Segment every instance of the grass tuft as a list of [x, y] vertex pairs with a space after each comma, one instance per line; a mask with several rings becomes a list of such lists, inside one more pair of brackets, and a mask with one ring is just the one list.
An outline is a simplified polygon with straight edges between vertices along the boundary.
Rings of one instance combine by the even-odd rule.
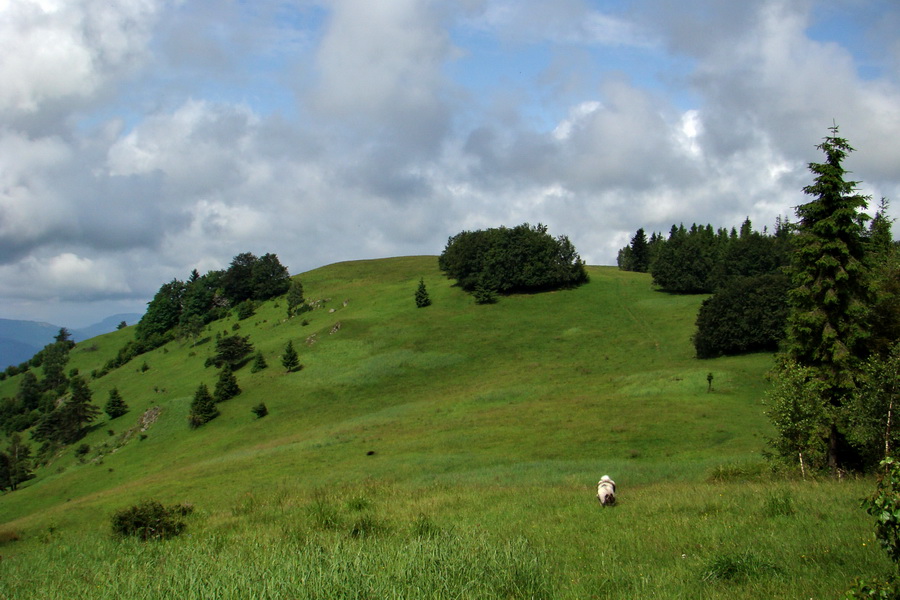
[[717, 483], [722, 482], [745, 481], [757, 480], [771, 475], [771, 469], [769, 465], [760, 462], [758, 463], [737, 463], [718, 465], [711, 471], [707, 478], [707, 482]]
[[761, 558], [751, 551], [721, 554], [714, 557], [708, 562], [701, 575], [702, 580], [707, 582], [714, 581], [741, 582], [756, 578], [771, 576], [779, 571], [778, 567], [774, 564]]
[[773, 491], [768, 493], [765, 499], [763, 509], [764, 515], [768, 517], [791, 516], [797, 513], [793, 496], [789, 491]]

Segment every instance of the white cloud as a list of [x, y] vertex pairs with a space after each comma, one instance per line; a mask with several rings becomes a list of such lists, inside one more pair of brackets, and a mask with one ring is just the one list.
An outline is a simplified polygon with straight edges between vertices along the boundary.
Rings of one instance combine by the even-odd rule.
[[88, 300], [101, 297], [128, 295], [130, 291], [125, 275], [115, 262], [107, 260], [98, 261], [67, 252], [44, 258], [32, 256], [13, 266], [0, 267], [1, 278], [0, 294], [11, 294], [20, 298], [33, 299], [57, 298], [64, 300]]
[[104, 2], [85, 0], [10, 0], [0, 7], [0, 78], [5, 83], [0, 88], [0, 113], [35, 113], [48, 102], [61, 99], [90, 97], [115, 73], [129, 68], [141, 60], [149, 35], [149, 29], [159, 8], [158, 3], [151, 0], [111, 0]]
[[389, 3], [374, 3], [367, 0], [339, 0], [334, 3], [332, 16], [316, 55], [319, 79], [313, 100], [316, 111], [341, 121], [332, 125], [339, 131], [350, 124], [354, 135], [365, 137], [373, 135], [401, 142], [395, 152], [410, 144], [418, 148], [433, 147], [439, 142], [448, 125], [448, 108], [446, 104], [446, 83], [442, 70], [444, 64], [453, 54], [452, 46], [440, 20], [441, 15], [431, 4], [412, 0], [395, 0]]
[[22, 133], [0, 130], [0, 163], [3, 167], [0, 171], [0, 263], [27, 250], [35, 240], [44, 240], [59, 233], [74, 215], [73, 207], [55, 190], [50, 182], [55, 171], [71, 158], [71, 149], [57, 137], [31, 139]]

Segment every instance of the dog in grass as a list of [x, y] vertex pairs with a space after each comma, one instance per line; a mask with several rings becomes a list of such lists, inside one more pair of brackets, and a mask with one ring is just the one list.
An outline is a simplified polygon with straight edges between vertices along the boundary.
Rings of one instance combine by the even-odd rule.
[[604, 475], [598, 483], [597, 496], [598, 500], [602, 506], [613, 506], [616, 502], [616, 484], [608, 475]]

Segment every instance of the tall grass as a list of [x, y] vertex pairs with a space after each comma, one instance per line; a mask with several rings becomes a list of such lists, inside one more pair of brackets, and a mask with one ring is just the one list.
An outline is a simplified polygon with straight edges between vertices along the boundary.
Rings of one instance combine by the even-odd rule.
[[482, 534], [445, 532], [420, 537], [412, 527], [409, 535], [359, 536], [317, 531], [298, 537], [285, 534], [273, 536], [267, 531], [212, 532], [172, 540], [144, 543], [98, 535], [63, 536], [27, 561], [5, 560], [0, 581], [0, 597], [24, 599], [66, 598], [209, 599], [423, 598], [469, 598], [473, 599], [553, 598], [555, 587], [547, 556], [523, 539], [497, 540]]
[[187, 531], [175, 539], [147, 542], [113, 538], [107, 524], [89, 531], [67, 528], [28, 532], [0, 547], [0, 598], [242, 598], [677, 598], [836, 597], [857, 575], [885, 573], [891, 566], [873, 542], [870, 526], [850, 500], [866, 490], [868, 482], [822, 482], [810, 484], [778, 479], [765, 482], [698, 484], [675, 483], [621, 488], [619, 506], [602, 509], [586, 487], [523, 488], [442, 486], [415, 489], [381, 483], [312, 490], [286, 487], [240, 494], [232, 500], [230, 509], [209, 512], [201, 508], [188, 518]]

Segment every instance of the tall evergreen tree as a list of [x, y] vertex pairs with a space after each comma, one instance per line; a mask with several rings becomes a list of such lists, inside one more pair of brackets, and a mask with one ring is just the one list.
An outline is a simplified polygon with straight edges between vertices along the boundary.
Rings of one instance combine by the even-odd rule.
[[96, 419], [102, 410], [91, 403], [92, 393], [83, 377], [76, 375], [70, 381], [71, 397], [57, 410], [61, 412], [63, 432], [59, 439], [62, 443], [69, 444], [81, 439], [86, 433], [86, 426]]
[[189, 424], [192, 428], [200, 427], [215, 418], [220, 414], [217, 408], [206, 384], [201, 383], [196, 391], [190, 407], [188, 418]]
[[10, 442], [0, 462], [4, 463], [0, 467], [0, 489], [8, 488], [15, 491], [19, 484], [34, 477], [30, 447], [22, 442], [20, 434], [16, 432], [10, 436]]
[[222, 402], [240, 394], [242, 390], [239, 386], [231, 367], [226, 363], [221, 370], [214, 391], [213, 398], [216, 403]]
[[[838, 136], [838, 127], [834, 126], [819, 148], [825, 155], [825, 162], [808, 164], [815, 181], [802, 190], [813, 199], [795, 209], [800, 222], [796, 225], [793, 260], [790, 270], [793, 287], [789, 293], [790, 314], [788, 322], [787, 361], [801, 367], [814, 381], [808, 383], [817, 389], [821, 408], [817, 413], [824, 420], [817, 429], [825, 436], [827, 466], [834, 472], [852, 461], [851, 450], [847, 443], [848, 411], [855, 388], [855, 378], [866, 352], [868, 307], [872, 297], [865, 259], [866, 216], [863, 212], [869, 199], [857, 192], [857, 182], [846, 180], [842, 162], [853, 149], [846, 140]], [[777, 403], [779, 390], [777, 381], [773, 398]]]
[[104, 409], [110, 419], [114, 419], [127, 413], [129, 409], [127, 405], [124, 401], [118, 389], [114, 387], [109, 392], [109, 397]]
[[282, 355], [282, 364], [289, 373], [297, 370], [300, 368], [299, 357], [293, 345], [292, 341], [288, 341], [288, 342]]
[[62, 394], [65, 390], [65, 385], [67, 382], [67, 378], [65, 374], [65, 368], [69, 358], [69, 351], [70, 347], [67, 342], [55, 342], [44, 347], [41, 353], [42, 357], [42, 368], [44, 376], [42, 382], [42, 386], [44, 390], [54, 390], [59, 389]]
[[638, 272], [648, 272], [650, 263], [650, 250], [647, 238], [643, 228], [639, 228], [631, 241], [630, 250], [632, 266], [631, 270]]

